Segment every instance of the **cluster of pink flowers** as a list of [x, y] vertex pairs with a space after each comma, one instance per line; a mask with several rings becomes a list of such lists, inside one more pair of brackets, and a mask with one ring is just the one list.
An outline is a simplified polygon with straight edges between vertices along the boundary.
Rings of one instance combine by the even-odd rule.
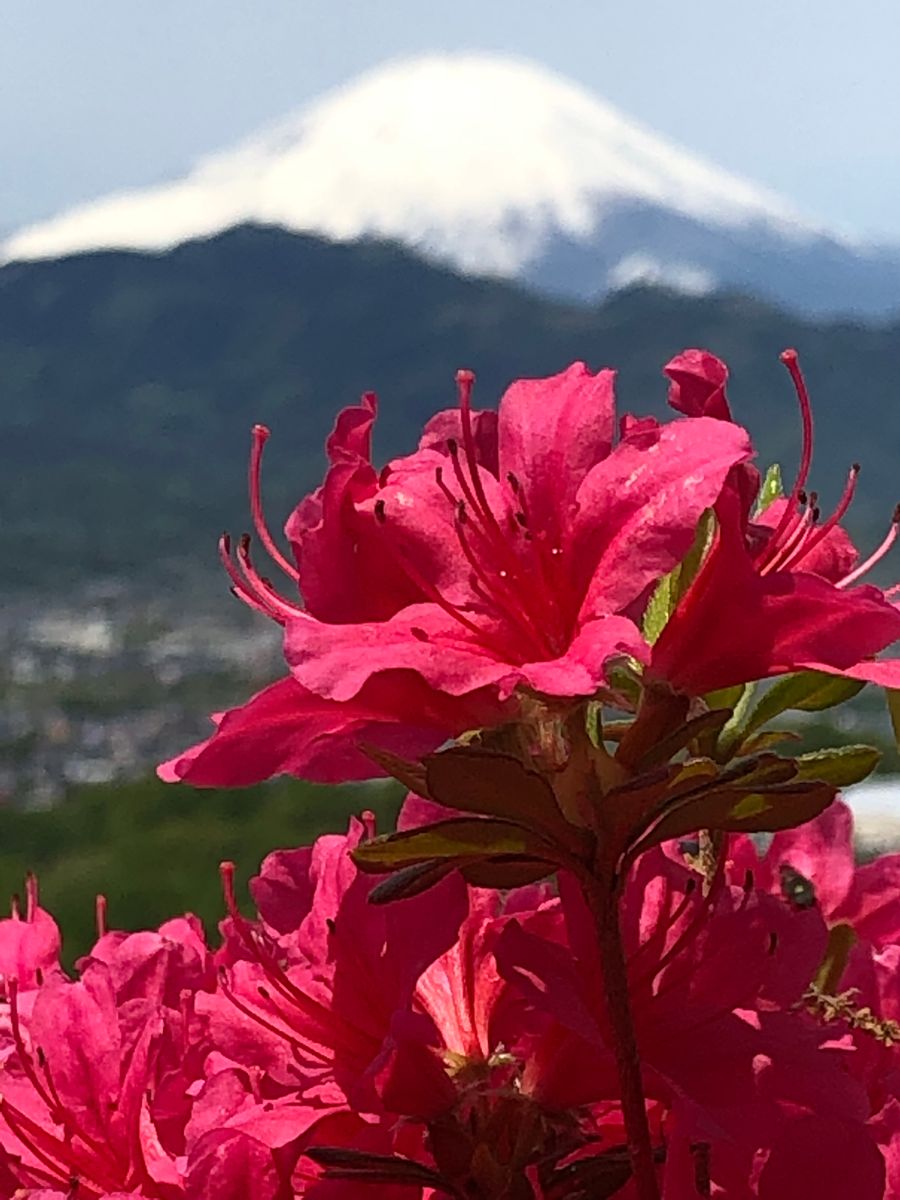
[[[250, 884], [258, 916], [242, 917], [234, 902], [232, 872], [223, 868], [228, 909], [219, 948], [212, 952], [192, 917], [170, 921], [153, 933], [103, 932], [72, 981], [59, 965], [59, 935], [30, 883], [27, 912], [0, 923], [2, 1097], [0, 1101], [0, 1195], [46, 1200], [97, 1200], [101, 1197], [411, 1200], [421, 1197], [542, 1197], [551, 1200], [634, 1195], [590, 915], [572, 879], [507, 892], [471, 887], [454, 875], [424, 895], [385, 906], [368, 903], [374, 881], [356, 870], [349, 852], [371, 832], [364, 819], [308, 848], [273, 852]], [[777, 834], [763, 857], [745, 836], [736, 836], [712, 886], [705, 890], [676, 842], [644, 854], [630, 874], [621, 901], [628, 979], [645, 1080], [647, 1110], [663, 1196], [670, 1200], [709, 1196], [872, 1200], [900, 1193], [900, 972], [900, 855], [854, 869], [849, 811], [840, 803], [799, 831]], [[843, 947], [838, 977], [828, 991], [813, 982], [830, 948]], [[401, 824], [429, 817], [411, 797]]]
[[824, 517], [811, 490], [812, 415], [795, 353], [784, 353], [804, 421], [800, 470], [789, 493], [751, 466], [752, 442], [730, 413], [724, 364], [705, 352], [689, 350], [667, 365], [674, 419], [614, 418], [613, 373], [575, 365], [555, 378], [513, 383], [496, 412], [471, 409], [472, 374], [458, 373], [458, 406], [431, 419], [415, 452], [377, 471], [370, 456], [375, 397], [341, 413], [327, 447], [330, 465], [322, 486], [299, 504], [285, 528], [293, 556], [284, 555], [263, 518], [259, 474], [267, 430], [254, 429], [249, 491], [256, 536], [296, 591], [285, 597], [254, 564], [248, 538], [220, 550], [237, 596], [284, 627], [288, 676], [216, 720], [213, 737], [160, 768], [164, 779], [237, 786], [284, 773], [328, 782], [392, 774], [410, 789], [395, 832], [377, 837], [370, 814], [310, 847], [272, 852], [250, 884], [257, 917], [241, 915], [232, 865], [222, 866], [225, 915], [215, 950], [191, 916], [134, 935], [104, 930], [73, 981], [59, 967], [59, 935], [30, 882], [26, 912], [0, 924], [0, 1197], [311, 1200], [630, 1200], [876, 1200], [900, 1195], [900, 855], [855, 867], [850, 816], [837, 791], [869, 773], [878, 755], [865, 746], [791, 756], [770, 719], [792, 709], [825, 710], [870, 683], [900, 687], [900, 659], [875, 657], [900, 637], [897, 591], [859, 583], [897, 538], [897, 513], [881, 546], [862, 561], [841, 525], [859, 474], [854, 466], [836, 510]]

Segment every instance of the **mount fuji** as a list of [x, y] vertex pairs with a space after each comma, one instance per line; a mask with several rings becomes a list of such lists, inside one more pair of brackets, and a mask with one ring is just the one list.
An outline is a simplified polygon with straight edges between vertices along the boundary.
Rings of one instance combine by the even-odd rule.
[[338, 241], [372, 238], [398, 241], [430, 259], [472, 274], [500, 276], [563, 297], [589, 301], [633, 283], [657, 283], [692, 294], [727, 288], [752, 293], [807, 313], [883, 314], [900, 307], [900, 251], [858, 244], [807, 219], [782, 198], [703, 161], [646, 130], [585, 89], [528, 62], [475, 53], [414, 58], [379, 67], [234, 147], [201, 159], [184, 177], [162, 185], [114, 194], [16, 232], [0, 248], [0, 260], [53, 258], [110, 247], [159, 251], [245, 223], [269, 224]]

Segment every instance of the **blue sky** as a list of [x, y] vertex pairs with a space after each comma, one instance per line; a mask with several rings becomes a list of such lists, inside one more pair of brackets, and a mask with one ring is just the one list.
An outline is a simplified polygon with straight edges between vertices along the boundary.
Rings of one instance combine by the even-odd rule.
[[223, 146], [384, 59], [436, 49], [498, 49], [534, 59], [583, 83], [657, 131], [729, 168], [787, 195], [804, 211], [851, 231], [900, 240], [900, 4], [893, 0], [764, 0], [742, 5], [731, 0], [551, 0], [393, 0], [4, 0], [0, 10], [0, 231], [116, 188], [152, 183], [177, 175], [199, 154]]

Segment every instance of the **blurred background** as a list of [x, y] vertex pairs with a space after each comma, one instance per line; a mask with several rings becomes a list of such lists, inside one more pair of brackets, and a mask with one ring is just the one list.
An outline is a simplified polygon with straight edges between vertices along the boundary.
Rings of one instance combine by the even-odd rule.
[[[152, 6], [123, 0], [6, 0], [0, 22], [0, 892], [15, 890], [26, 867], [41, 871], [47, 903], [62, 915], [74, 954], [89, 936], [93, 892], [109, 892], [113, 922], [135, 926], [188, 906], [216, 918], [216, 862], [229, 855], [249, 874], [265, 850], [337, 826], [364, 802], [390, 813], [397, 797], [385, 787], [327, 793], [288, 781], [229, 795], [168, 788], [152, 780], [153, 765], [206, 734], [208, 711], [234, 704], [282, 672], [277, 630], [232, 601], [214, 553], [219, 531], [247, 527], [246, 460], [252, 423], [270, 425], [265, 504], [275, 527], [322, 474], [324, 439], [338, 409], [369, 388], [380, 393], [379, 458], [410, 448], [425, 417], [451, 401], [456, 367], [476, 368], [478, 403], [490, 406], [513, 377], [556, 372], [574, 358], [618, 368], [622, 411], [663, 412], [662, 364], [684, 346], [706, 346], [731, 364], [733, 405], [761, 450], [790, 477], [798, 458], [800, 421], [777, 353], [796, 345], [810, 381], [818, 427], [813, 482], [826, 506], [837, 499], [850, 461], [864, 464], [848, 527], [865, 550], [881, 540], [898, 496], [900, 337], [900, 8], [888, 0], [695, 3], [504, 0], [422, 4], [340, 0], [156, 0]], [[834, 729], [810, 723], [808, 741], [873, 740], [886, 747], [884, 778], [854, 798], [868, 846], [900, 841], [894, 755], [880, 696], [866, 692]], [[887, 563], [882, 583], [900, 576], [900, 565]]]

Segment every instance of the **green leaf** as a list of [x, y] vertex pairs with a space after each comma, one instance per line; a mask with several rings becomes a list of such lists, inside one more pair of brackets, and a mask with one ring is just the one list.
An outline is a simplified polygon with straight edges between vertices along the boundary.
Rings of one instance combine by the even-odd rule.
[[424, 763], [428, 794], [438, 803], [457, 810], [512, 822], [545, 837], [550, 841], [568, 845], [583, 835], [565, 819], [559, 808], [553, 790], [544, 778], [512, 755], [472, 746], [455, 747], [428, 757]]
[[863, 682], [815, 671], [803, 671], [781, 678], [763, 694], [759, 702], [745, 720], [740, 731], [743, 737], [760, 728], [776, 717], [789, 710], [813, 712], [823, 711], [842, 703], [856, 695], [865, 686]]
[[627, 702], [625, 708], [629, 704], [636, 709], [642, 696], [641, 671], [637, 663], [633, 665], [631, 661], [614, 660], [607, 664], [606, 671], [607, 684], [605, 690], [619, 695]]
[[655, 643], [681, 599], [695, 578], [710, 542], [713, 529], [714, 516], [711, 508], [701, 515], [692, 545], [682, 562], [660, 580], [646, 607], [643, 620], [643, 634], [649, 644]]
[[430, 889], [457, 868], [457, 863], [453, 860], [428, 860], [398, 870], [378, 883], [369, 894], [368, 901], [373, 904], [384, 904], [418, 895]]
[[522, 827], [509, 822], [478, 818], [458, 818], [425, 827], [396, 833], [361, 844], [352, 853], [353, 860], [362, 871], [378, 873], [390, 871], [431, 861], [451, 859], [478, 859], [499, 856], [534, 858], [553, 857], [546, 841]]
[[630, 850], [628, 856], [631, 860], [653, 845], [704, 829], [732, 832], [774, 832], [803, 824], [821, 813], [834, 799], [836, 792], [832, 786], [815, 781], [793, 781], [772, 785], [763, 792], [748, 792], [736, 795], [733, 789], [715, 790], [691, 799], [665, 814]]
[[881, 757], [881, 752], [872, 747], [864, 745], [853, 745], [818, 751], [802, 755], [795, 759], [799, 779], [823, 781], [837, 788], [843, 788], [862, 781], [875, 769]]
[[832, 803], [836, 794], [835, 789], [828, 784], [810, 781], [785, 785], [782, 790], [773, 788], [765, 794], [744, 796], [728, 813], [719, 828], [728, 832], [776, 832], [798, 826], [816, 817]]
[[505, 890], [530, 884], [545, 878], [555, 870], [555, 864], [533, 859], [498, 858], [471, 863], [461, 868], [461, 873], [468, 883], [474, 886], [495, 888]]
[[671, 734], [657, 742], [655, 746], [642, 758], [641, 764], [642, 770], [666, 763], [676, 754], [687, 747], [690, 742], [703, 734], [718, 733], [729, 720], [731, 716], [730, 710], [720, 709], [703, 713], [687, 721]]
[[788, 741], [796, 742], [802, 740], [801, 735], [791, 730], [781, 729], [774, 729], [751, 734], [737, 749], [736, 753], [740, 756], [757, 754], [771, 749]]
[[662, 632], [676, 606], [677, 600], [673, 599], [675, 588], [675, 581], [674, 576], [678, 568], [664, 576], [659, 582], [648, 602], [643, 619], [643, 635], [649, 644], [654, 644]]
[[729, 709], [733, 710], [740, 704], [746, 693], [754, 685], [748, 684], [738, 684], [731, 687], [721, 689], [707, 694], [705, 698], [707, 704], [710, 709]]
[[418, 762], [407, 760], [387, 750], [367, 744], [361, 744], [360, 749], [389, 775], [401, 783], [411, 792], [424, 798], [428, 798], [424, 767]]
[[747, 716], [751, 709], [756, 691], [756, 683], [747, 683], [730, 690], [737, 693], [733, 700], [731, 716], [720, 733], [717, 744], [717, 757], [722, 761], [728, 761], [734, 754], [737, 746], [745, 739]]
[[767, 471], [760, 488], [755, 514], [758, 518], [776, 499], [784, 498], [784, 492], [780, 467], [778, 463], [773, 463]]
[[900, 689], [885, 688], [885, 694], [896, 745], [900, 749]]

